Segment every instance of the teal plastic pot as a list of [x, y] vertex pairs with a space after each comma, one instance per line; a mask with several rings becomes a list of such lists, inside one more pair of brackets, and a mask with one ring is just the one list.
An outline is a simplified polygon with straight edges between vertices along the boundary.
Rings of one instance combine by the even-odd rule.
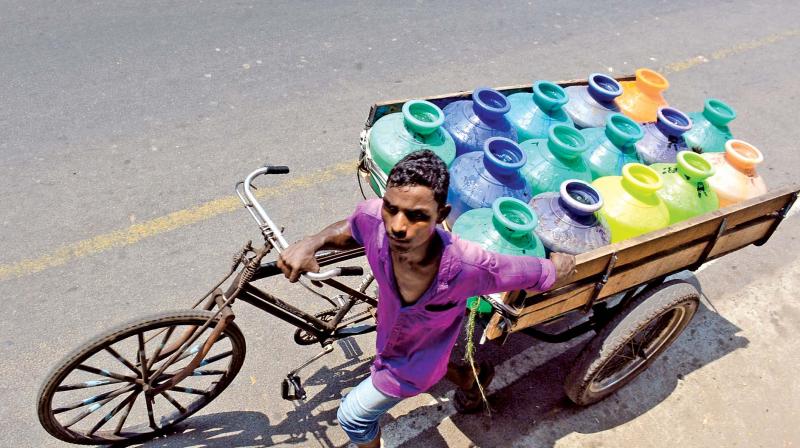
[[644, 135], [642, 128], [631, 119], [619, 113], [614, 113], [607, 120], [605, 128], [588, 128], [580, 131], [588, 142], [588, 149], [584, 154], [584, 159], [594, 179], [607, 176], [621, 176], [623, 166], [629, 163], [638, 163], [639, 160], [635, 145]]
[[[516, 198], [502, 197], [494, 201], [491, 208], [480, 208], [467, 211], [456, 220], [452, 228], [452, 232], [465, 240], [475, 242], [488, 251], [510, 255], [524, 255], [545, 258], [545, 249], [535, 232], [538, 222], [536, 214], [528, 204]], [[492, 311], [491, 304], [482, 300], [477, 311], [481, 313], [487, 313]], [[468, 309], [476, 298], [469, 298], [467, 303]]]
[[712, 98], [705, 101], [703, 111], [688, 114], [693, 123], [692, 128], [683, 134], [683, 138], [690, 149], [698, 153], [720, 153], [725, 152], [725, 143], [734, 138], [729, 128], [729, 123], [737, 117], [734, 109], [722, 101]]
[[458, 218], [452, 228], [452, 232], [463, 239], [477, 243], [486, 250], [503, 254], [514, 255], [524, 255], [540, 257], [545, 257], [545, 249], [541, 242], [534, 232], [538, 223], [538, 219], [535, 213], [527, 203], [515, 198], [502, 197], [495, 200], [490, 208], [480, 208], [467, 211]]
[[549, 129], [547, 139], [532, 139], [519, 144], [520, 147], [527, 156], [527, 161], [520, 171], [529, 184], [533, 196], [546, 192], [558, 192], [563, 181], [569, 179], [576, 179], [588, 182], [593, 181], [591, 172], [583, 159], [583, 155], [588, 148], [586, 140], [579, 131], [568, 125], [556, 124]]
[[[413, 152], [426, 149], [431, 150], [449, 166], [455, 158], [456, 152], [456, 146], [454, 140], [442, 126], [444, 121], [444, 115], [442, 110], [432, 103], [421, 100], [413, 100], [405, 103], [402, 108], [402, 112], [389, 114], [382, 117], [374, 124], [369, 133], [369, 149], [371, 158], [387, 177], [393, 167], [405, 156]], [[376, 194], [380, 194], [376, 184], [377, 180], [371, 177], [371, 185]]]
[[519, 142], [534, 139], [546, 139], [551, 126], [555, 124], [562, 124], [573, 125], [572, 120], [562, 108], [568, 101], [568, 97], [563, 88], [556, 84], [548, 81], [537, 81], [533, 86], [533, 93], [516, 93], [509, 96], [510, 110], [506, 116], [516, 131]]

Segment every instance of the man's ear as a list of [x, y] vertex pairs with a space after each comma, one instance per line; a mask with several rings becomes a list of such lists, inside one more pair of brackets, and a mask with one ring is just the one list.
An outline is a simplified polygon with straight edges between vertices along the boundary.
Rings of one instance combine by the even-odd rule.
[[442, 207], [439, 208], [439, 214], [437, 218], [437, 224], [441, 224], [447, 217], [450, 213], [452, 208], [449, 204], [447, 204]]

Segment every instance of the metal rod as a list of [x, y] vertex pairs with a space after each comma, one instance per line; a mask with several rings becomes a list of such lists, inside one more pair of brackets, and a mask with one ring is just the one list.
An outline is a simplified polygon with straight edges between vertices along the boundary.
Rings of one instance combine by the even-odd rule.
[[287, 374], [287, 378], [295, 375], [301, 370], [322, 357], [330, 353], [334, 350], [333, 344], [328, 344], [323, 347], [323, 351], [313, 357]]

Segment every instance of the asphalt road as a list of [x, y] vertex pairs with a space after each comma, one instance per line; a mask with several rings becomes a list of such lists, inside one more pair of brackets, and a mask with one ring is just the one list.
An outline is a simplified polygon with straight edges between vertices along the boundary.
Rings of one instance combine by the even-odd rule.
[[[728, 101], [738, 112], [733, 134], [759, 146], [767, 157], [760, 171], [773, 188], [798, 181], [796, 119], [800, 4], [791, 1], [710, 3], [675, 0], [644, 7], [641, 2], [607, 1], [595, 8], [578, 1], [546, 2], [321, 2], [97, 1], [53, 2], [0, 1], [0, 223], [0, 291], [5, 307], [1, 316], [0, 446], [64, 446], [41, 429], [35, 416], [35, 392], [53, 363], [89, 336], [145, 313], [185, 308], [227, 269], [230, 257], [246, 240], [260, 237], [253, 222], [231, 197], [234, 183], [264, 162], [291, 166], [292, 176], [263, 183], [267, 208], [292, 241], [347, 215], [360, 198], [354, 174], [359, 132], [372, 102], [437, 94], [488, 85], [496, 86], [581, 77], [598, 70], [622, 76], [643, 65], [662, 70], [670, 79], [669, 102], [686, 111], [699, 110], [708, 95]], [[494, 356], [505, 369], [491, 391], [495, 416], [453, 416], [447, 384], [397, 407], [387, 420], [386, 441], [390, 446], [709, 446], [800, 446], [800, 384], [796, 378], [800, 328], [798, 220], [789, 218], [768, 245], [731, 254], [696, 275], [707, 299], [688, 332], [640, 378], [612, 398], [585, 410], [567, 405], [560, 384], [583, 340], [561, 345], [539, 344], [517, 335], [504, 347], [482, 346], [479, 356]], [[306, 370], [310, 400], [300, 405], [279, 399], [281, 376], [316, 350], [293, 345], [290, 326], [239, 304], [237, 321], [244, 330], [249, 348], [243, 371], [219, 399], [180, 426], [182, 432], [144, 446], [342, 446], [346, 438], [334, 422], [338, 398], [366, 374], [373, 341], [367, 336]], [[263, 285], [313, 309], [323, 306], [298, 289], [274, 280]]]

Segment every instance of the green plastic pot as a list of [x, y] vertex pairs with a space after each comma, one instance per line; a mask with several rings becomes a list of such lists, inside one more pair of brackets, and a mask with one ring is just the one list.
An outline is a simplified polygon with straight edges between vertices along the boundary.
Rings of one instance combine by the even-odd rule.
[[715, 171], [711, 164], [700, 155], [689, 151], [680, 151], [677, 156], [677, 164], [659, 163], [649, 166], [661, 175], [664, 185], [657, 193], [669, 210], [670, 224], [676, 223], [690, 218], [710, 212], [719, 208], [719, 200], [715, 192], [708, 183], [706, 179], [713, 175]]

